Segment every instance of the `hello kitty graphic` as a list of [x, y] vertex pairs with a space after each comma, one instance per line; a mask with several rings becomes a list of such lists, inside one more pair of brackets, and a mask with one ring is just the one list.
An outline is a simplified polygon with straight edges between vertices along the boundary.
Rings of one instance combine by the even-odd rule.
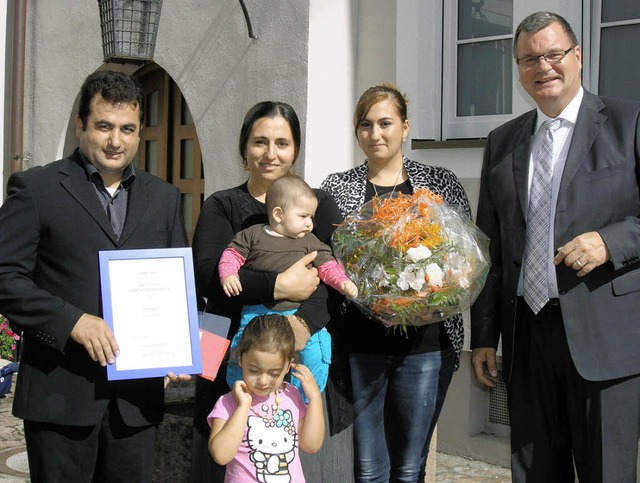
[[262, 416], [248, 416], [247, 443], [251, 451], [249, 456], [255, 467], [257, 480], [264, 483], [290, 483], [289, 463], [294, 460], [297, 440], [297, 433], [291, 411], [279, 409], [275, 407], [271, 408], [267, 405], [263, 405], [261, 410], [268, 415]]

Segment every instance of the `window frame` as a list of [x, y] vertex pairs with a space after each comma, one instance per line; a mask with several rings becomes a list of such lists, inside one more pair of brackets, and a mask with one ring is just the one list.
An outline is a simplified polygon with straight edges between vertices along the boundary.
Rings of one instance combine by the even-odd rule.
[[640, 25], [640, 17], [634, 19], [609, 22], [602, 22], [602, 6], [603, 0], [584, 0], [584, 30], [590, 34], [584, 37], [589, 39], [590, 45], [583, 46], [583, 57], [585, 51], [589, 51], [589, 62], [583, 62], [583, 85], [592, 92], [599, 93], [600, 60], [601, 42], [601, 33], [603, 28], [613, 28], [628, 25]]
[[512, 33], [508, 35], [500, 35], [471, 39], [458, 40], [458, 0], [452, 0], [443, 4], [443, 40], [442, 59], [443, 63], [442, 76], [442, 123], [440, 136], [442, 140], [455, 140], [485, 138], [491, 130], [513, 118], [516, 99], [517, 80], [518, 76], [514, 61], [512, 64], [512, 112], [504, 114], [468, 116], [457, 116], [458, 47], [465, 44], [510, 39], [512, 43], [515, 28], [512, 24]]

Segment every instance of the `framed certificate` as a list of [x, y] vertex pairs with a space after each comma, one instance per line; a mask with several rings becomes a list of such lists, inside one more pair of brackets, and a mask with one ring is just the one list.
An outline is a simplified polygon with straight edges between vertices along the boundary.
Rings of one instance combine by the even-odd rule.
[[104, 320], [110, 325], [121, 352], [113, 364], [107, 366], [108, 380], [132, 379], [164, 376], [169, 372], [176, 374], [200, 374], [202, 370], [193, 264], [191, 248], [99, 251], [99, 257]]

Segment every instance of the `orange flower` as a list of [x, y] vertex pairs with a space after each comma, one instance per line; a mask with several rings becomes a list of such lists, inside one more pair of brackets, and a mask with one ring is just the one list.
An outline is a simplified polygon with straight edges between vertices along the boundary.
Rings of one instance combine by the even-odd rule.
[[400, 248], [402, 252], [406, 252], [409, 248], [418, 246], [422, 244], [428, 248], [432, 249], [442, 244], [443, 242], [440, 225], [436, 223], [431, 223], [429, 219], [423, 218], [416, 218], [409, 221], [403, 226], [396, 229], [390, 239], [388, 245], [393, 248]]
[[[443, 197], [435, 194], [426, 188], [417, 189], [410, 197], [399, 192], [397, 198], [373, 199], [373, 219], [386, 226], [398, 223], [404, 217], [410, 218], [407, 222], [394, 230], [389, 241], [389, 247], [398, 248], [405, 253], [409, 248], [423, 245], [430, 249], [437, 247], [443, 242], [440, 225], [432, 222], [432, 214], [430, 208], [430, 203], [443, 204]], [[412, 208], [416, 210], [419, 217], [411, 216]]]

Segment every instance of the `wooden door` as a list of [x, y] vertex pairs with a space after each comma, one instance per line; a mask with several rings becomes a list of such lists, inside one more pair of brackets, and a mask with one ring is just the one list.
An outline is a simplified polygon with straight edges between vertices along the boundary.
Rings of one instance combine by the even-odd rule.
[[134, 162], [138, 168], [149, 172], [177, 186], [182, 193], [183, 213], [187, 234], [191, 242], [204, 197], [204, 177], [201, 152], [195, 125], [188, 106], [178, 86], [165, 71], [155, 64], [142, 67], [134, 76], [142, 83], [146, 101], [146, 113], [141, 134], [140, 146]]

